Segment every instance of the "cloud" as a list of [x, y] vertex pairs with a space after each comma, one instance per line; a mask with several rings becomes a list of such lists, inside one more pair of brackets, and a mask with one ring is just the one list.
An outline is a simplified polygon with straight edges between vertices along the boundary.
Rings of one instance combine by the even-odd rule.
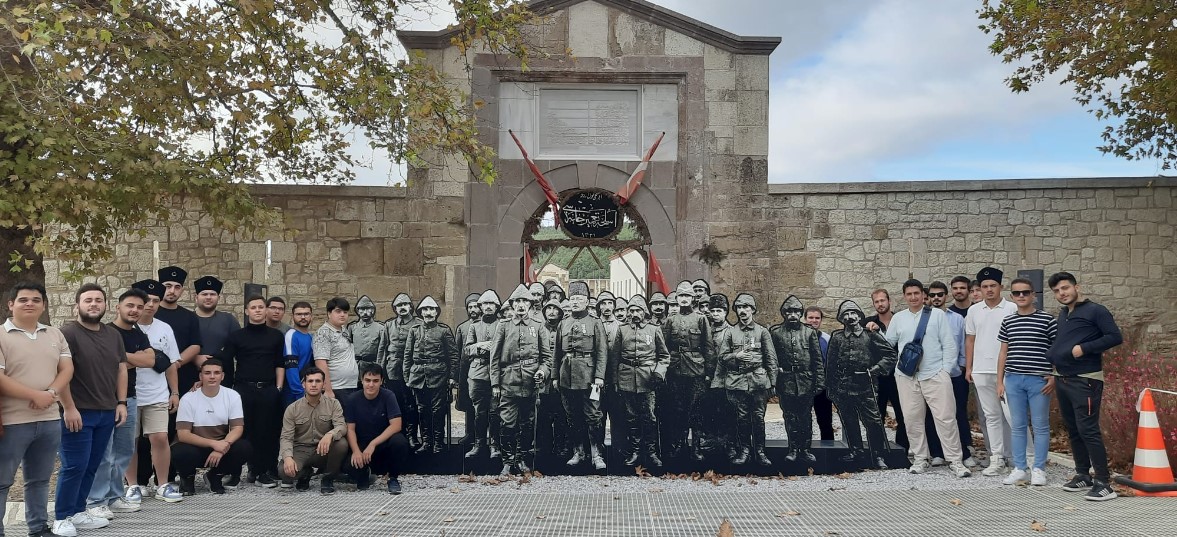
[[1002, 83], [1012, 68], [987, 52], [989, 38], [977, 29], [978, 21], [971, 3], [888, 0], [879, 2], [806, 65], [775, 75], [770, 94], [770, 182], [790, 182], [874, 179], [875, 168], [884, 161], [923, 153], [946, 141], [966, 137], [975, 132], [1013, 133], [1041, 119], [1079, 111], [1068, 88], [1048, 82], [1025, 94], [1012, 94]]

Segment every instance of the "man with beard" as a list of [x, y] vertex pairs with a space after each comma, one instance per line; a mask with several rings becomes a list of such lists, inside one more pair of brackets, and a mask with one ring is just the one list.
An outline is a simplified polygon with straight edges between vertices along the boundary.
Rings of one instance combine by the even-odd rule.
[[283, 396], [284, 408], [302, 397], [301, 372], [314, 364], [313, 337], [309, 329], [314, 314], [310, 302], [301, 301], [296, 303], [291, 307], [292, 314], [293, 328], [284, 334], [284, 343], [285, 372], [286, 378]]
[[279, 431], [277, 427], [281, 411], [281, 394], [285, 379], [284, 335], [267, 325], [267, 311], [266, 300], [258, 294], [247, 298], [246, 305], [248, 319], [245, 327], [230, 334], [221, 350], [215, 357], [222, 363], [234, 363], [235, 377], [234, 391], [239, 394], [246, 422], [250, 425], [245, 429], [245, 437], [252, 447], [252, 457], [248, 459], [250, 474], [258, 484], [267, 488], [277, 487], [278, 482], [274, 472], [274, 463], [277, 459]]
[[815, 463], [817, 458], [809, 451], [812, 438], [812, 408], [814, 395], [823, 389], [825, 376], [819, 332], [802, 322], [804, 306], [796, 296], [789, 295], [780, 307], [783, 322], [769, 330], [778, 360], [776, 387], [780, 407], [784, 416], [790, 449], [785, 458], [789, 463], [800, 459], [804, 462]]
[[[553, 374], [538, 387], [538, 404], [536, 430], [536, 450], [554, 455], [559, 458], [567, 457], [569, 453], [569, 415], [565, 410], [558, 387], [557, 375]], [[549, 300], [542, 309], [545, 319], [544, 328], [548, 331], [550, 347], [555, 354], [557, 330], [566, 314], [561, 302], [554, 300]], [[553, 370], [559, 372], [558, 368]]]
[[[896, 424], [896, 443], [906, 449], [910, 449], [903, 410], [895, 382], [894, 370], [877, 378], [878, 385], [876, 396], [880, 416], [887, 417], [887, 407], [888, 403], [893, 407]], [[876, 314], [864, 320], [864, 327], [870, 331], [878, 331], [884, 335], [893, 318], [892, 303], [887, 290], [879, 288], [872, 292], [871, 297]]]
[[385, 329], [384, 324], [374, 320], [377, 305], [365, 294], [357, 301], [356, 312], [358, 319], [348, 324], [344, 332], [344, 337], [351, 342], [354, 348], [357, 361], [377, 363], [379, 349]]
[[[194, 288], [196, 292], [196, 307], [195, 311], [200, 328], [201, 339], [200, 344], [201, 352], [194, 361], [194, 365], [198, 368], [208, 359], [221, 350], [225, 341], [231, 333], [241, 328], [235, 316], [229, 313], [217, 310], [223, 285], [221, 281], [213, 276], [205, 276], [194, 282]], [[222, 384], [228, 386], [233, 386], [234, 376], [233, 364], [224, 364], [224, 378]], [[181, 389], [188, 390], [191, 386], [181, 385]]]
[[292, 328], [288, 325], [284, 321], [286, 310], [286, 303], [283, 297], [279, 296], [271, 296], [266, 301], [267, 314], [266, 325], [277, 330], [283, 334]]
[[[543, 284], [537, 282], [528, 285], [528, 291], [532, 299], [532, 306], [528, 313], [529, 317], [534, 321], [542, 325], [543, 323], [543, 317], [541, 309], [547, 292]], [[512, 302], [508, 299], [508, 303]]]
[[126, 419], [127, 376], [125, 347], [118, 332], [101, 322], [106, 312], [106, 293], [99, 285], [88, 283], [81, 286], [75, 294], [76, 320], [63, 324], [61, 331], [67, 341], [74, 366], [74, 373], [69, 383], [60, 395], [63, 410], [60, 455], [61, 462], [55, 497], [56, 521], [68, 521], [77, 529], [97, 529], [110, 525], [107, 518], [93, 516], [86, 508], [86, 499], [115, 427], [121, 425]]
[[[815, 417], [819, 428], [821, 441], [834, 441], [834, 433], [832, 419], [833, 406], [824, 388], [816, 393], [813, 401]], [[819, 333], [820, 338], [821, 352], [823, 359], [823, 365], [826, 361], [829, 338], [829, 334], [821, 331], [821, 325], [824, 318], [824, 311], [819, 306], [810, 306], [805, 309], [804, 316], [804, 322]]]
[[630, 466], [638, 464], [644, 451], [646, 462], [652, 467], [661, 467], [662, 463], [657, 450], [658, 432], [654, 409], [655, 391], [665, 383], [670, 358], [661, 328], [645, 322], [649, 313], [644, 298], [640, 295], [634, 295], [629, 302], [628, 323], [620, 327], [614, 343], [610, 347], [610, 361], [615, 364], [615, 385], [625, 412], [625, 420], [628, 431], [628, 456], [623, 464]]
[[601, 320], [607, 330], [615, 330], [617, 327], [612, 325], [618, 325], [614, 312], [616, 301], [615, 296], [607, 290], [599, 294], [596, 298], [596, 309], [598, 313], [597, 317]]
[[724, 388], [730, 404], [735, 411], [736, 423], [735, 456], [730, 463], [739, 466], [747, 463], [750, 455], [759, 466], [770, 466], [771, 462], [764, 452], [765, 432], [764, 416], [768, 397], [774, 386], [773, 382], [778, 365], [778, 361], [770, 334], [763, 326], [755, 322], [756, 305], [753, 297], [746, 293], [740, 293], [734, 302], [738, 323], [726, 330], [717, 344], [718, 354], [717, 369], [712, 382], [712, 388]]
[[281, 462], [278, 466], [283, 488], [295, 487], [299, 492], [309, 490], [309, 482], [316, 468], [323, 474], [320, 485], [321, 495], [335, 494], [334, 479], [339, 472], [348, 452], [348, 443], [346, 439], [347, 427], [342, 407], [339, 401], [330, 397], [322, 397], [326, 382], [324, 371], [314, 365], [302, 373], [302, 380], [304, 396], [286, 409], [283, 415], [281, 426], [279, 456]]
[[462, 447], [472, 444], [474, 436], [473, 432], [475, 415], [469, 392], [468, 375], [470, 364], [470, 358], [465, 349], [466, 338], [472, 325], [477, 322], [481, 315], [478, 303], [479, 293], [470, 293], [465, 300], [465, 306], [468, 318], [456, 326], [454, 333], [455, 340], [459, 347], [459, 361], [456, 380], [457, 384], [457, 392], [455, 408], [464, 413], [465, 436], [458, 442]]
[[[875, 378], [888, 374], [894, 367], [897, 357], [895, 349], [878, 333], [865, 331], [862, 325], [864, 316], [860, 307], [853, 300], [846, 300], [839, 306], [837, 320], [843, 324], [843, 329], [832, 333], [828, 347], [826, 374], [826, 390], [837, 408], [843, 429], [843, 436], [851, 452], [841, 458], [846, 462], [853, 462], [869, 455], [877, 469], [887, 469], [884, 457], [887, 446], [882, 420], [873, 396]], [[866, 430], [869, 450], [863, 446], [860, 421]]]
[[588, 315], [587, 305], [589, 292], [587, 284], [583, 280], [570, 283], [569, 307], [571, 315], [560, 322], [555, 335], [555, 373], [567, 418], [573, 453], [566, 465], [576, 466], [590, 459], [596, 470], [605, 470], [603, 415], [601, 411], [600, 400], [604, 386], [608, 354], [608, 330], [603, 322]]
[[652, 325], [660, 327], [663, 325], [668, 314], [668, 305], [666, 296], [660, 292], [656, 292], [651, 295], [648, 304], [649, 311], [646, 314], [648, 318], [647, 322]]
[[503, 476], [515, 471], [523, 474], [531, 470], [523, 458], [532, 455], [536, 393], [536, 386], [546, 380], [553, 366], [548, 334], [543, 325], [532, 320], [528, 314], [532, 307], [533, 296], [521, 283], [509, 298], [515, 317], [499, 324], [490, 349], [490, 370], [492, 397], [498, 399], [499, 413], [502, 420], [502, 432]]
[[[200, 321], [195, 313], [178, 304], [178, 300], [182, 298], [185, 291], [184, 285], [188, 274], [185, 270], [175, 266], [170, 266], [158, 270], [159, 281], [163, 286], [164, 294], [154, 318], [164, 322], [171, 327], [180, 352], [180, 361], [177, 371], [179, 386], [186, 391], [194, 386], [200, 380], [196, 365], [196, 358], [201, 352], [202, 335], [200, 331]], [[174, 414], [169, 424], [169, 438], [175, 438]]]
[[412, 390], [417, 403], [422, 441], [417, 453], [442, 453], [446, 448], [446, 420], [452, 389], [456, 384], [455, 380], [460, 350], [449, 326], [438, 321], [440, 307], [431, 296], [425, 296], [416, 309], [422, 321], [410, 331], [407, 337], [403, 365], [403, 373], [406, 385]]
[[956, 276], [950, 282], [950, 288], [952, 300], [952, 304], [948, 305], [948, 310], [958, 314], [963, 318], [967, 316], [969, 307], [973, 304], [970, 294], [970, 286], [971, 280], [966, 276]]
[[411, 450], [417, 450], [421, 445], [417, 433], [419, 415], [416, 402], [411, 391], [405, 383], [403, 375], [403, 363], [406, 343], [409, 332], [422, 322], [413, 315], [413, 303], [411, 297], [404, 293], [398, 293], [391, 302], [397, 317], [385, 322], [384, 342], [381, 346], [381, 353], [378, 357], [378, 362], [385, 370], [388, 388], [397, 396], [398, 405], [402, 412], [405, 434]]
[[491, 395], [490, 373], [489, 364], [491, 345], [499, 323], [500, 300], [495, 291], [488, 289], [477, 298], [481, 316], [470, 328], [465, 337], [463, 348], [463, 353], [469, 357], [469, 367], [467, 373], [468, 389], [474, 411], [474, 419], [466, 425], [471, 428], [474, 444], [472, 448], [465, 456], [468, 460], [486, 454], [493, 458], [498, 456], [499, 423], [496, 404]]
[[615, 323], [611, 326], [606, 324], [607, 346], [606, 382], [601, 403], [602, 408], [608, 418], [612, 446], [619, 446], [624, 445], [625, 435], [625, 420], [624, 407], [616, 390], [615, 376], [616, 364], [612, 359], [612, 346], [615, 341], [618, 329], [628, 321], [628, 300], [617, 296], [614, 301], [614, 317]]
[[688, 446], [692, 456], [697, 462], [704, 459], [698, 444], [702, 423], [702, 401], [715, 364], [711, 348], [711, 332], [707, 319], [693, 309], [695, 298], [690, 282], [684, 281], [677, 286], [676, 295], [677, 314], [669, 316], [662, 329], [670, 357], [665, 387], [657, 394], [658, 417], [662, 428], [662, 439], [670, 457], [679, 457]]

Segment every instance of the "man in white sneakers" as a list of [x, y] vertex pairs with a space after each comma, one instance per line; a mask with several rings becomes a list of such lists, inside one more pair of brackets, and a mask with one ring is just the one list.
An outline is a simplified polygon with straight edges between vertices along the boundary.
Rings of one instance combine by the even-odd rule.
[[1034, 435], [1034, 466], [1031, 472], [1031, 485], [1042, 486], [1046, 484], [1045, 468], [1050, 437], [1049, 416], [1051, 395], [1056, 387], [1053, 366], [1046, 355], [1057, 334], [1057, 324], [1054, 318], [1035, 306], [1035, 293], [1031, 281], [1019, 277], [1011, 282], [1011, 294], [1017, 306], [1016, 314], [1005, 318], [1001, 325], [998, 337], [1000, 344], [997, 385], [997, 395], [1007, 402], [1010, 408], [1013, 469], [1003, 482], [1009, 486], [1026, 479], [1028, 426], [1032, 424]]
[[1010, 428], [997, 393], [998, 361], [1001, 346], [998, 337], [1002, 321], [1017, 312], [1017, 306], [1002, 297], [1002, 270], [987, 266], [977, 273], [977, 280], [980, 284], [983, 300], [971, 306], [966, 317], [966, 379], [975, 385], [981, 412], [981, 420], [990, 447], [990, 463], [981, 473], [986, 476], [1000, 475], [1010, 454]]

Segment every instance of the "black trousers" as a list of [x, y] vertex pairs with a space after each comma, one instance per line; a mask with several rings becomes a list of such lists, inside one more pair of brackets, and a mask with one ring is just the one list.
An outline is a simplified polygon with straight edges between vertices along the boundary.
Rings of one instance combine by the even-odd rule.
[[618, 393], [624, 406], [626, 426], [628, 430], [629, 444], [629, 453], [633, 453], [643, 448], [649, 453], [656, 453], [658, 437], [657, 423], [654, 410], [655, 402], [655, 394], [651, 392], [629, 392], [619, 391]]
[[1061, 376], [1056, 378], [1056, 392], [1062, 416], [1068, 432], [1076, 474], [1087, 475], [1093, 468], [1095, 479], [1107, 483], [1109, 479], [1106, 449], [1103, 442], [1099, 420], [1104, 385], [1104, 381], [1074, 376]]
[[450, 394], [448, 385], [436, 388], [413, 388], [412, 393], [416, 402], [421, 432], [420, 436], [422, 441], [429, 444], [445, 445], [446, 425], [446, 418], [449, 406]]
[[398, 405], [402, 412], [402, 422], [404, 426], [403, 430], [407, 437], [416, 437], [417, 429], [420, 419], [415, 397], [411, 389], [407, 386], [403, 380], [385, 380], [385, 387], [394, 393], [397, 399]]
[[825, 390], [817, 392], [813, 399], [813, 409], [820, 432], [820, 439], [824, 441], [834, 440], [834, 435], [832, 419], [833, 415], [833, 406], [832, 402], [827, 396]]
[[667, 449], [686, 447], [691, 431], [697, 440], [702, 427], [703, 416], [701, 410], [701, 403], [706, 392], [704, 377], [690, 377], [678, 375], [668, 375], [666, 383], [658, 392], [656, 403], [662, 439]]
[[471, 401], [473, 405], [473, 421], [468, 421], [467, 426], [476, 442], [490, 442], [497, 446], [500, 432], [500, 421], [498, 415], [498, 411], [493, 399], [491, 386], [489, 381], [470, 378], [468, 382]]
[[731, 443], [735, 433], [735, 425], [732, 419], [734, 412], [728, 400], [725, 390], [717, 388], [708, 388], [704, 393], [701, 405], [702, 423], [702, 430], [700, 435], [700, 442], [705, 449], [712, 450], [721, 450]]
[[766, 434], [764, 418], [769, 394], [767, 391], [747, 391], [727, 390], [726, 395], [735, 415], [735, 434], [732, 445], [738, 448], [763, 449]]
[[799, 396], [778, 393], [779, 403], [785, 421], [789, 450], [811, 450], [812, 432], [812, 424], [811, 417], [812, 413], [813, 397], [807, 394]]
[[244, 437], [253, 446], [253, 455], [248, 460], [251, 475], [259, 476], [267, 472], [273, 473], [276, 467], [283, 411], [284, 407], [279, 390], [272, 384], [261, 385], [257, 383], [238, 381], [234, 387], [241, 397], [245, 424]]
[[893, 374], [878, 377], [877, 400], [878, 412], [881, 419], [886, 416], [886, 406], [889, 402], [895, 410], [895, 419], [897, 423], [896, 434], [896, 443], [906, 449], [910, 447], [905, 425], [905, 422], [896, 384], [895, 378]]
[[[204, 468], [208, 457], [213, 452], [211, 448], [178, 442], [171, 445], [172, 464], [182, 478], [192, 478], [198, 468]], [[217, 466], [209, 468], [209, 474], [216, 475], [224, 475], [239, 474], [242, 466], [253, 456], [253, 448], [247, 439], [242, 438], [232, 444], [228, 452], [223, 455]]]
[[[963, 374], [950, 378], [956, 403], [956, 419], [962, 452], [962, 458], [966, 459], [972, 456], [971, 449], [972, 435], [968, 419], [967, 412], [969, 385]], [[932, 457], [944, 457], [942, 444], [935, 429], [935, 420], [925, 419], [925, 433], [929, 446], [929, 452]], [[932, 415], [929, 408], [926, 415]]]
[[527, 397], [500, 395], [498, 404], [499, 414], [502, 420], [500, 442], [500, 448], [503, 454], [503, 463], [517, 463], [525, 456], [530, 456], [534, 450], [536, 406], [536, 400], [535, 396]]
[[603, 415], [599, 399], [595, 401], [590, 399], [591, 390], [583, 390], [563, 389], [559, 391], [568, 422], [568, 442], [570, 447], [578, 447], [587, 448], [589, 444], [603, 443]]
[[[359, 482], [373, 475], [387, 475], [396, 479], [407, 466], [409, 447], [407, 439], [403, 433], [399, 432], [375, 448], [370, 464], [361, 468], [356, 468], [351, 462], [351, 456], [346, 457], [341, 467], [341, 471]], [[356, 438], [361, 449], [365, 449], [372, 439]]]
[[864, 395], [852, 394], [835, 395], [834, 399], [841, 421], [844, 440], [852, 450], [864, 450], [861, 426], [865, 427], [867, 440], [870, 449], [876, 452], [886, 449], [886, 437], [882, 419], [878, 411], [877, 405], [872, 404], [869, 393]]

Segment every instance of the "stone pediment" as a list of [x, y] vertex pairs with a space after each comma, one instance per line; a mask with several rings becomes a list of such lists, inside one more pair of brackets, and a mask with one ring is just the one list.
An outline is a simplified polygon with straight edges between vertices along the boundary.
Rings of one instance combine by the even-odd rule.
[[[589, 1], [613, 8], [654, 24], [674, 31], [732, 53], [755, 55], [769, 55], [781, 42], [781, 37], [753, 36], [740, 36], [643, 0], [534, 0], [525, 4], [534, 13], [541, 16]], [[451, 37], [458, 31], [453, 27], [435, 31], [401, 31], [396, 34], [407, 49], [443, 49], [451, 46]]]

